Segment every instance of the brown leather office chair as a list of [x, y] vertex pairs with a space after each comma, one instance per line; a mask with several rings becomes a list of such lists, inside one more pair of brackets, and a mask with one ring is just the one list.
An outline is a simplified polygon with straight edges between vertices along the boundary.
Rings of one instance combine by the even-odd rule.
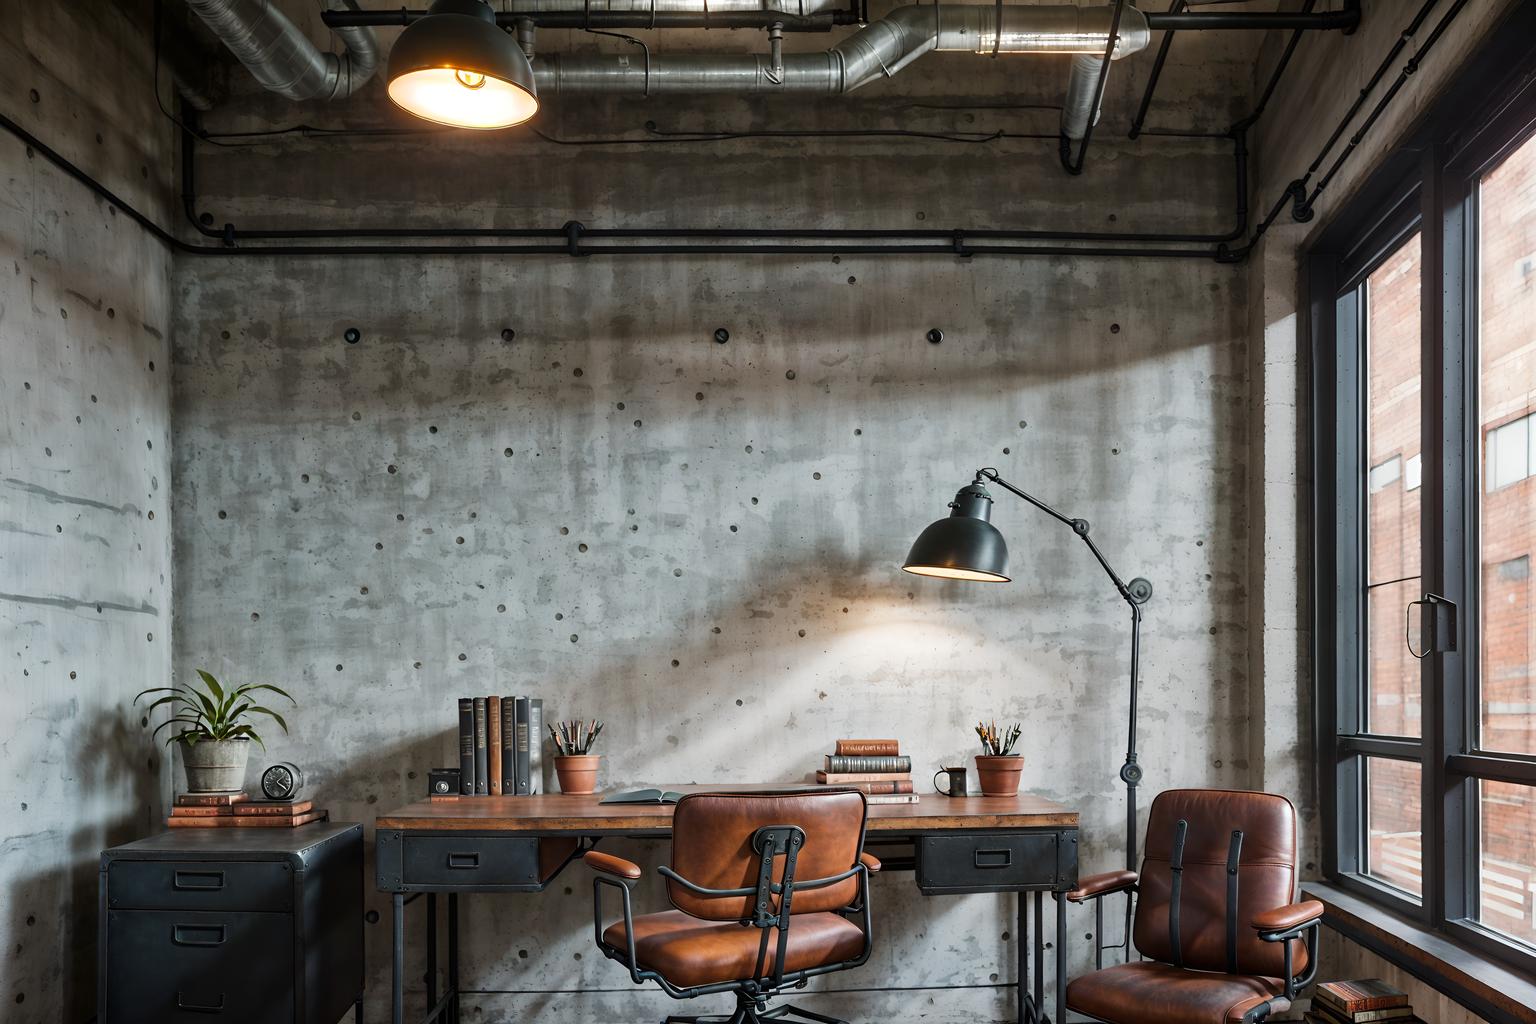
[[[667, 994], [680, 999], [730, 991], [738, 996], [729, 1024], [752, 1024], [791, 1015], [826, 1024], [844, 1024], [836, 1019], [786, 1004], [768, 1007], [770, 997], [822, 974], [858, 967], [869, 958], [871, 934], [868, 877], [880, 868], [878, 860], [863, 852], [866, 807], [863, 793], [848, 791], [688, 794], [675, 807], [670, 865], [659, 867], [673, 910], [633, 916], [630, 891], [642, 872], [632, 861], [590, 850], [583, 859], [594, 871], [594, 927], [598, 948], [627, 967], [636, 984], [654, 979]], [[602, 914], [603, 887], [620, 889], [623, 918], [605, 927]], [[693, 1024], [702, 1018], [669, 1016], [666, 1021]]]
[[1314, 975], [1322, 904], [1316, 901], [1294, 902], [1298, 877], [1295, 809], [1286, 797], [1258, 792], [1211, 790], [1174, 790], [1161, 793], [1151, 805], [1142, 872], [1116, 871], [1084, 878], [1066, 898], [1078, 903], [1116, 893], [1138, 893], [1133, 934], [1136, 947], [1147, 959], [1102, 969], [1074, 980], [1067, 988], [1066, 1005], [1071, 1010], [1110, 1024], [1250, 1024], [1285, 1010]]

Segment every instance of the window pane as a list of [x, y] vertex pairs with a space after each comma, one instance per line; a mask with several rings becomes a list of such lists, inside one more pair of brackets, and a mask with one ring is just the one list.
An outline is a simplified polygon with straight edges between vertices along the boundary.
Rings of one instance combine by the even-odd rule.
[[1421, 736], [1421, 702], [1420, 664], [1409, 651], [1409, 641], [1421, 653], [1420, 615], [1407, 616], [1407, 605], [1421, 595], [1419, 582], [1415, 580], [1379, 585], [1367, 591], [1367, 691], [1369, 698], [1364, 711], [1363, 731], [1380, 735]]
[[1417, 763], [1375, 758], [1364, 758], [1366, 808], [1366, 847], [1363, 853], [1365, 873], [1418, 897], [1422, 896], [1421, 767]]
[[1518, 785], [1484, 781], [1480, 783], [1480, 841], [1478, 918], [1484, 925], [1529, 943], [1536, 944], [1536, 919], [1533, 915], [1533, 905], [1536, 901], [1536, 790]]
[[1381, 263], [1363, 285], [1367, 403], [1365, 430], [1367, 511], [1366, 564], [1367, 651], [1363, 729], [1372, 733], [1414, 736], [1420, 735], [1420, 689], [1418, 664], [1408, 653], [1403, 637], [1407, 603], [1420, 596], [1421, 431], [1420, 242], [1416, 233]]
[[1536, 482], [1532, 436], [1536, 421], [1536, 291], [1536, 141], [1528, 141], [1481, 179], [1479, 197], [1479, 419], [1483, 445], [1480, 526], [1481, 601], [1479, 682], [1481, 747], [1493, 750], [1536, 753], [1536, 681], [1531, 668], [1536, 645], [1530, 555], [1536, 544]]

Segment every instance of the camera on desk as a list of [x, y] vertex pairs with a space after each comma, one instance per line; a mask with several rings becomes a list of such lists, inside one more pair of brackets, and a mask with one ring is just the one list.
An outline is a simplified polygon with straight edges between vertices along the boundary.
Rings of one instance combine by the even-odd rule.
[[459, 768], [442, 768], [429, 770], [429, 796], [439, 796], [456, 795], [460, 793], [461, 777]]

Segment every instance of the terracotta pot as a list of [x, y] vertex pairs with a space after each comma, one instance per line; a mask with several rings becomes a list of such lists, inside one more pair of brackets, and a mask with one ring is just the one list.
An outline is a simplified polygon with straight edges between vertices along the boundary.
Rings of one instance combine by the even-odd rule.
[[1018, 790], [1023, 764], [1023, 757], [1019, 755], [977, 755], [975, 759], [982, 793], [987, 796], [1015, 796]]
[[578, 755], [554, 756], [553, 761], [561, 792], [568, 794], [593, 794], [596, 790], [596, 782], [600, 755]]
[[250, 740], [243, 738], [215, 740], [205, 738], [194, 743], [180, 742], [188, 793], [215, 793], [242, 791], [251, 744]]

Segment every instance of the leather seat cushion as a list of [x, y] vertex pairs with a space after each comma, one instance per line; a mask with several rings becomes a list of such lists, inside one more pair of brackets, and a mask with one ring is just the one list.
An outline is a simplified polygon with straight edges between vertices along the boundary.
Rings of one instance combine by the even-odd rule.
[[[761, 929], [732, 922], [706, 922], [675, 910], [638, 916], [634, 920], [636, 953], [639, 967], [655, 970], [679, 988], [751, 979], [756, 965]], [[788, 932], [785, 973], [856, 959], [864, 952], [864, 936], [858, 926], [834, 913], [795, 914]], [[611, 924], [603, 934], [603, 941], [621, 951], [628, 949], [623, 920]], [[764, 975], [773, 971], [779, 933], [771, 931]]]
[[[1113, 1024], [1236, 1024], [1255, 1005], [1283, 994], [1285, 985], [1281, 979], [1190, 970], [1155, 961], [1142, 961], [1111, 967], [1079, 977], [1067, 986], [1067, 1008]], [[1289, 1006], [1282, 996], [1276, 1004], [1277, 1012]]]

